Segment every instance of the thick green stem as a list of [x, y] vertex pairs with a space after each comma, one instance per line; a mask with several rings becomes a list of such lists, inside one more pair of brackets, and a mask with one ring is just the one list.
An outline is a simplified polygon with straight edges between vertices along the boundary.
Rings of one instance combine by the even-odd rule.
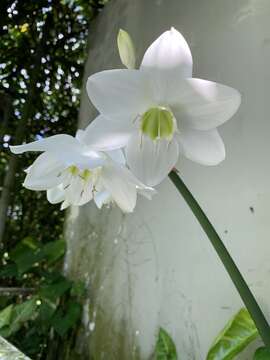
[[270, 327], [254, 297], [248, 286], [229, 253], [216, 231], [199, 205], [179, 176], [174, 170], [168, 175], [188, 205], [200, 224], [210, 241], [223, 264], [240, 295], [245, 305], [254, 321], [263, 341], [266, 346], [270, 349]]

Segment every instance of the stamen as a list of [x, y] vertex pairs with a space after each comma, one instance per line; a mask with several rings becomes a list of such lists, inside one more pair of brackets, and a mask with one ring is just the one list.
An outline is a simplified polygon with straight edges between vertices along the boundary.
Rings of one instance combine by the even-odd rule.
[[167, 139], [171, 139], [177, 127], [176, 125], [176, 121], [172, 113], [169, 109], [164, 107], [159, 106], [151, 108], [144, 113], [141, 118], [141, 132], [146, 135], [152, 140], [162, 139], [163, 138]]
[[141, 132], [140, 137], [140, 150], [142, 150], [143, 140], [143, 135]]
[[134, 119], [133, 119], [132, 123], [135, 124], [138, 119], [140, 119], [141, 115], [139, 114], [138, 113]]

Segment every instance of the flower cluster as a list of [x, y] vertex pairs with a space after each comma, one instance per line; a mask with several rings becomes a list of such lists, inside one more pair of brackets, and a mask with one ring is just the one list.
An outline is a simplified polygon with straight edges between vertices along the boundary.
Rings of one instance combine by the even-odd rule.
[[138, 192], [150, 199], [155, 192], [153, 187], [161, 182], [177, 163], [180, 154], [198, 163], [205, 165], [216, 165], [225, 158], [225, 150], [223, 142], [216, 128], [232, 117], [239, 107], [241, 99], [239, 92], [233, 88], [210, 81], [192, 77], [192, 56], [188, 44], [179, 32], [173, 28], [161, 35], [146, 51], [139, 69], [135, 69], [135, 53], [133, 44], [127, 33], [119, 31], [118, 43], [121, 60], [127, 69], [103, 71], [90, 76], [87, 82], [87, 90], [90, 100], [101, 114], [84, 130], [78, 130], [75, 137], [63, 134], [57, 135], [27, 144], [9, 147], [13, 153], [18, 154], [28, 151], [43, 152], [26, 171], [26, 177], [23, 185], [30, 190], [46, 190], [48, 200], [52, 203], [62, 203], [61, 208], [65, 208], [70, 205], [82, 205], [93, 199], [99, 208], [105, 203], [114, 202], [125, 212], [132, 212], [135, 206]]

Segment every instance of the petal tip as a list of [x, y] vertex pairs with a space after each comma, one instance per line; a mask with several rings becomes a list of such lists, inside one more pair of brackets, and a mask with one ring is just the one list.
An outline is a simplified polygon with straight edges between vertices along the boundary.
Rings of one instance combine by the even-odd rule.
[[13, 146], [9, 145], [9, 150], [14, 154], [20, 154], [21, 153], [19, 149], [19, 146], [15, 146], [17, 145]]

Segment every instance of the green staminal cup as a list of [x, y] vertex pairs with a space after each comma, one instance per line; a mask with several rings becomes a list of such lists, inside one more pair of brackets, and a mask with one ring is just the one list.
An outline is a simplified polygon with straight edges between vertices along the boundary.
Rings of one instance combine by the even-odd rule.
[[148, 109], [142, 116], [141, 121], [141, 129], [142, 133], [148, 136], [153, 140], [164, 138], [171, 138], [174, 132], [175, 128], [175, 122], [174, 117], [171, 111], [166, 108], [162, 107], [156, 107]]
[[92, 176], [92, 172], [90, 170], [86, 169], [82, 171], [80, 175], [83, 180], [85, 181], [90, 180], [88, 179]]
[[75, 165], [71, 165], [68, 169], [70, 173], [74, 176], [78, 175], [79, 171], [79, 170]]

